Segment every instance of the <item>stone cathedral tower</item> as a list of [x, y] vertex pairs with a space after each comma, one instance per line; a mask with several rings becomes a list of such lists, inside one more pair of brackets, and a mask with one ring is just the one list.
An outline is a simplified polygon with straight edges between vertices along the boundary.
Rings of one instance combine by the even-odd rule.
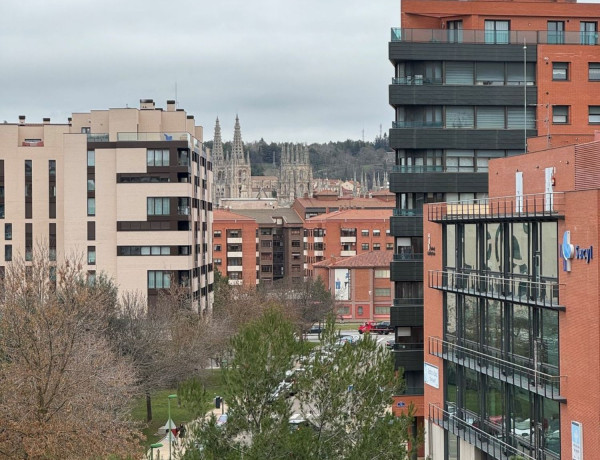
[[232, 146], [232, 151], [228, 153], [224, 151], [222, 143], [221, 130], [218, 117], [215, 126], [213, 142], [214, 194], [214, 200], [217, 205], [221, 205], [221, 198], [250, 198], [252, 194], [251, 179], [251, 167], [249, 155], [245, 154], [244, 151], [239, 120], [237, 115], [234, 130], [234, 136]]
[[311, 197], [313, 192], [313, 180], [312, 169], [310, 164], [308, 148], [302, 144], [290, 144], [286, 143], [282, 145], [280, 169], [279, 176], [278, 201], [280, 205], [289, 205], [297, 198], [301, 198], [306, 194]]

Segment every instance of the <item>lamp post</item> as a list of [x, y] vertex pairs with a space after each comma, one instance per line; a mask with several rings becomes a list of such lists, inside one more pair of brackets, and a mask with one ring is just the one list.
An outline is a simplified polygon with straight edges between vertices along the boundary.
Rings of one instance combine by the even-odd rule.
[[170, 425], [172, 422], [171, 423], [170, 403], [171, 399], [177, 398], [177, 394], [172, 394], [168, 396], [168, 421], [167, 423], [168, 427], [168, 431], [169, 453], [169, 460], [172, 460], [172, 439], [173, 433]]
[[152, 460], [153, 460], [153, 450], [157, 448], [163, 447], [163, 444], [161, 443], [155, 443], [150, 445], [151, 459]]

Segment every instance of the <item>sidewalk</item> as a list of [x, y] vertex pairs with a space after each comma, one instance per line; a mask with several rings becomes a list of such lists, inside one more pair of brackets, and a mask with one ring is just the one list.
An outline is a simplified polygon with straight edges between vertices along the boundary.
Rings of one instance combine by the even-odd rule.
[[[162, 447], [153, 450], [154, 460], [169, 460], [169, 436], [165, 435], [158, 443], [163, 443]], [[183, 445], [187, 440], [186, 438], [180, 439], [176, 438], [171, 447], [171, 455], [172, 459], [176, 459], [185, 453], [185, 449]], [[205, 414], [205, 418], [210, 417], [212, 413], [217, 419], [222, 413], [227, 413], [227, 405], [222, 402], [222, 408], [218, 409], [214, 408], [210, 410]], [[187, 433], [193, 431], [189, 425], [195, 422], [188, 422], [186, 426]], [[148, 450], [144, 459], [145, 460], [152, 458], [151, 455], [150, 450]]]

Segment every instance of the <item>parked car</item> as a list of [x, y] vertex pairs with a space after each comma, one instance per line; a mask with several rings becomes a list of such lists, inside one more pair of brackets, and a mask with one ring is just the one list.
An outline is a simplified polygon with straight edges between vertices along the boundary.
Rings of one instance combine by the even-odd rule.
[[322, 332], [322, 328], [320, 324], [318, 323], [316, 323], [312, 325], [308, 332], [308, 333], [313, 334], [319, 334]]
[[363, 324], [359, 326], [358, 330], [359, 334], [362, 334], [371, 332], [375, 324], [373, 322], [369, 321], [368, 321]]
[[389, 321], [385, 321], [377, 323], [372, 327], [371, 331], [372, 333], [383, 334], [387, 335], [392, 332], [394, 332], [394, 328], [391, 326]]

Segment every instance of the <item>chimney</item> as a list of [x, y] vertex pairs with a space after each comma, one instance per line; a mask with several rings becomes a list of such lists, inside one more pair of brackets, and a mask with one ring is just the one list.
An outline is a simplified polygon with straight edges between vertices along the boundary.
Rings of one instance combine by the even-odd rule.
[[50, 124], [51, 119], [49, 118], [43, 118], [43, 124]]
[[154, 99], [140, 99], [140, 109], [144, 110], [145, 109], [153, 110], [155, 108], [155, 104], [153, 100]]
[[24, 125], [25, 123], [26, 116], [24, 115], [19, 115], [19, 123], [20, 125]]
[[176, 101], [174, 100], [167, 100], [167, 110], [168, 112], [172, 112], [176, 110]]
[[68, 117], [68, 124], [71, 125], [72, 123], [72, 117]]

